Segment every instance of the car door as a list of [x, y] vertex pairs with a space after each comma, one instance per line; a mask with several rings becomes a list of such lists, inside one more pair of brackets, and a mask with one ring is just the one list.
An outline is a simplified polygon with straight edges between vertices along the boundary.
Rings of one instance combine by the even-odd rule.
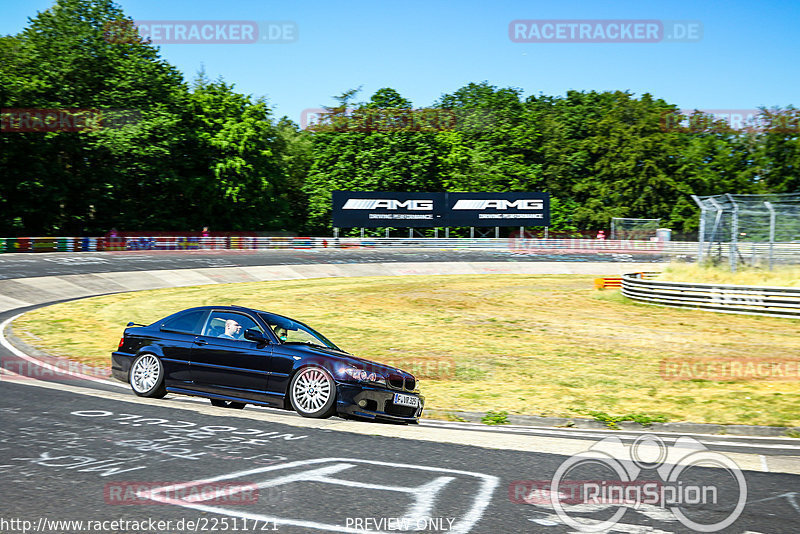
[[[199, 391], [230, 397], [268, 402], [267, 390], [272, 344], [261, 344], [244, 339], [243, 332], [248, 329], [263, 330], [253, 318], [246, 314], [224, 310], [212, 310], [209, 314], [201, 333], [194, 342], [191, 358], [191, 373], [194, 384], [193, 388]], [[240, 328], [230, 330], [227, 335], [225, 328], [233, 322]]]
[[161, 360], [164, 367], [165, 379], [168, 385], [182, 386], [189, 385], [192, 379], [190, 369], [191, 354], [193, 350], [195, 340], [205, 322], [208, 309], [195, 309], [178, 313], [165, 319], [159, 327], [159, 343], [162, 354]]

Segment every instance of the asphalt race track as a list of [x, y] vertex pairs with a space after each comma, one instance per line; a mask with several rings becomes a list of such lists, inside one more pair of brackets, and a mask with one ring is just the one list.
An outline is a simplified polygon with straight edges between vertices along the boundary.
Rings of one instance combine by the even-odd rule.
[[[608, 532], [693, 532], [669, 510], [648, 503], [636, 507], [618, 502], [567, 504], [568, 520], [556, 514], [549, 498], [549, 484], [565, 462], [612, 435], [622, 442], [604, 461], [580, 464], [563, 480], [619, 482], [619, 473], [608, 466], [627, 455], [641, 443], [640, 454], [626, 456], [643, 469], [634, 479], [639, 482], [665, 481], [649, 451], [693, 451], [708, 458], [726, 457], [742, 467], [745, 492], [733, 472], [699, 465], [684, 471], [679, 480], [683, 487], [712, 488], [713, 502], [681, 505], [687, 520], [709, 526], [735, 514], [738, 496], [745, 495], [737, 521], [717, 532], [797, 532], [800, 519], [800, 443], [786, 438], [746, 438], [726, 436], [686, 436], [682, 445], [673, 443], [678, 436], [661, 435], [667, 448], [640, 433], [540, 428], [512, 428], [429, 421], [410, 426], [304, 419], [287, 412], [249, 407], [242, 411], [213, 408], [208, 401], [170, 395], [162, 400], [138, 399], [124, 384], [90, 381], [78, 377], [29, 372], [37, 361], [3, 344], [0, 353], [5, 372], [0, 377], [0, 532], [303, 532], [380, 532], [563, 533], [576, 531], [569, 518], [604, 520], [621, 509], [625, 513]], [[0, 271], [5, 278], [122, 271], [211, 267], [211, 261], [241, 266], [240, 261], [320, 262], [416, 261], [386, 251], [367, 256], [359, 251], [288, 251], [273, 255], [246, 255], [88, 254], [85, 261], [54, 262], [54, 255], [0, 256]], [[431, 251], [425, 261], [508, 261], [499, 254], [492, 260], [463, 252]], [[23, 311], [0, 312], [0, 324]], [[83, 521], [69, 526], [55, 522]]]
[[549, 262], [553, 261], [580, 262], [660, 262], [668, 259], [663, 254], [600, 252], [543, 253], [532, 251], [446, 249], [308, 249], [275, 250], [164, 251], [141, 251], [58, 253], [26, 253], [0, 254], [0, 280], [5, 279], [60, 275], [155, 270], [278, 265], [381, 263], [410, 262], [416, 263], [431, 262], [508, 262]]

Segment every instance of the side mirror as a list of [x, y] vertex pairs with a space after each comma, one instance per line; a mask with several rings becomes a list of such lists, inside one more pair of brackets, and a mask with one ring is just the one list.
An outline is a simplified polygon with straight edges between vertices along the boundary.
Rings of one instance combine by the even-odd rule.
[[252, 341], [261, 344], [267, 344], [271, 341], [260, 331], [256, 329], [248, 329], [244, 331], [244, 339]]

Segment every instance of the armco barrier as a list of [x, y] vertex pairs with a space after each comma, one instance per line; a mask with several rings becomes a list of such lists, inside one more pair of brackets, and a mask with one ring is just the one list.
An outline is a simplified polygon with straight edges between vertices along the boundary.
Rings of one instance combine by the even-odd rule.
[[[141, 235], [132, 237], [34, 237], [0, 238], [0, 252], [102, 251], [189, 250], [222, 250], [303, 249], [326, 248], [423, 248], [446, 249], [494, 249], [520, 254], [578, 254], [593, 253], [616, 254], [648, 254], [653, 256], [690, 257], [696, 256], [699, 247], [696, 242], [670, 242], [625, 240], [508, 238], [424, 238], [346, 237], [342, 238], [326, 237], [272, 237], [247, 235], [215, 236], [155, 236]], [[775, 261], [780, 262], [800, 263], [800, 243], [775, 243], [773, 247]], [[763, 258], [769, 249], [769, 244], [761, 243], [741, 248], [745, 262], [758, 257]]]
[[623, 274], [622, 287], [622, 294], [628, 298], [657, 305], [673, 307], [686, 307], [725, 313], [769, 316], [800, 319], [800, 288], [782, 287], [770, 287], [712, 284], [697, 284], [678, 282], [668, 282], [643, 279], [640, 273]]
[[0, 238], [0, 252], [98, 251], [193, 250], [217, 250], [221, 249], [242, 250], [277, 249], [352, 248], [427, 248], [450, 249], [497, 249], [521, 254], [574, 253], [588, 253], [592, 252], [661, 254], [688, 253], [696, 250], [697, 244], [623, 240], [618, 241], [587, 239], [444, 238], [318, 237], [262, 237], [249, 235], [213, 236], [153, 236], [141, 235], [122, 237], [36, 237]]

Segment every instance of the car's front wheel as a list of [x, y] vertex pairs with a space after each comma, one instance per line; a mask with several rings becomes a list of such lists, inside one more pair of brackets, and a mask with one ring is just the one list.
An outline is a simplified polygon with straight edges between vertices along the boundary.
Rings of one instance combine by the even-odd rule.
[[245, 407], [245, 403], [242, 403], [233, 401], [229, 401], [218, 399], [210, 399], [211, 404], [216, 407], [228, 408], [235, 409], [242, 409]]
[[162, 362], [154, 355], [149, 353], [145, 353], [136, 358], [132, 365], [129, 375], [129, 382], [135, 394], [142, 397], [161, 398], [167, 394], [164, 384], [164, 372]]
[[290, 385], [290, 399], [293, 407], [302, 417], [317, 418], [327, 418], [334, 414], [336, 407], [336, 390], [335, 383], [331, 375], [324, 368], [313, 366], [301, 369], [293, 378]]

